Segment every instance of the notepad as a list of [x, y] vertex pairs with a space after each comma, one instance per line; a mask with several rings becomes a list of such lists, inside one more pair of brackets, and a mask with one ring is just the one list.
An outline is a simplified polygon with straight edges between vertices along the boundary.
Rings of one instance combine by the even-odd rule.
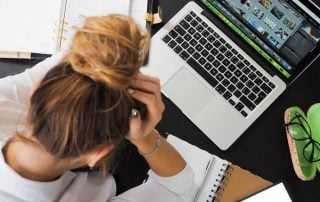
[[223, 202], [238, 201], [245, 197], [261, 190], [273, 184], [272, 183], [238, 166], [233, 164], [230, 162], [197, 147], [172, 135], [168, 135], [167, 141], [174, 146], [176, 150], [180, 153], [192, 169], [195, 175], [194, 179], [196, 187], [193, 194], [194, 196], [194, 201], [202, 202], [211, 201], [218, 201]]
[[[16, 56], [14, 52], [33, 53], [52, 54], [66, 49], [70, 46], [72, 37], [76, 31], [75, 27], [80, 27], [83, 23], [84, 17], [101, 16], [113, 13], [118, 13], [126, 15], [130, 13], [134, 18], [139, 19], [139, 23], [142, 27], [143, 22], [141, 22], [143, 9], [146, 11], [147, 4], [147, 0], [29, 0], [25, 1], [19, 0], [0, 0], [0, 25], [1, 29], [0, 36], [0, 51], [6, 51], [6, 56], [13, 52], [12, 56]], [[135, 2], [134, 7], [131, 3]], [[129, 9], [134, 8], [133, 11]]]

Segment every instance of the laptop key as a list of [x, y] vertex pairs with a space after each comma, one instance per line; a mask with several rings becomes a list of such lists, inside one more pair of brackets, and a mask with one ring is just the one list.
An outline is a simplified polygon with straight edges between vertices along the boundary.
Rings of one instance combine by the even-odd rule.
[[178, 33], [176, 31], [172, 30], [168, 33], [172, 38], [176, 38], [178, 35]]
[[214, 60], [214, 56], [210, 54], [210, 55], [207, 56], [207, 60], [210, 62], [212, 62]]
[[212, 69], [211, 69], [210, 73], [214, 76], [219, 72], [214, 68]]
[[214, 47], [209, 43], [208, 42], [205, 46], [205, 48], [209, 51]]
[[204, 66], [206, 70], [207, 68], [208, 71], [211, 70], [212, 66], [213, 67], [210, 63], [207, 62]]
[[182, 51], [179, 55], [183, 60], [186, 60], [189, 56], [189, 55], [186, 51]]
[[259, 86], [261, 85], [262, 81], [260, 78], [256, 78], [254, 81], [255, 84]]
[[205, 29], [202, 33], [202, 34], [204, 37], [208, 37], [210, 33], [206, 30]]
[[224, 54], [223, 56], [220, 52], [217, 56], [217, 58], [221, 61], [225, 59]]
[[179, 36], [175, 39], [178, 44], [180, 44], [184, 41], [182, 37], [180, 36]]
[[188, 22], [190, 22], [192, 19], [192, 17], [189, 13], [184, 19]]
[[213, 87], [217, 86], [217, 85], [219, 82], [214, 78], [205, 70], [202, 67], [199, 63], [192, 58], [190, 57], [187, 61], [188, 64], [198, 73]]
[[179, 23], [183, 28], [187, 30], [190, 26], [185, 20], [181, 20], [183, 21], [179, 21], [181, 22]]
[[242, 109], [241, 114], [245, 117], [247, 117], [248, 114], [243, 110]]
[[213, 67], [214, 65], [217, 69], [219, 67], [221, 63], [217, 60], [216, 59], [213, 63]]
[[219, 52], [216, 48], [213, 48], [211, 51], [212, 54], [216, 56]]
[[254, 72], [251, 72], [248, 77], [252, 80], [253, 80], [257, 77]]
[[222, 63], [226, 66], [228, 66], [230, 63], [231, 62], [227, 59], [224, 59]]
[[201, 37], [202, 36], [198, 33], [196, 33], [192, 36], [196, 39], [199, 40]]
[[196, 52], [192, 55], [193, 57], [194, 58], [197, 60], [202, 56], [197, 52]]
[[194, 27], [195, 27], [199, 24], [198, 23], [195, 19], [193, 20], [192, 20], [190, 24]]
[[237, 68], [232, 64], [231, 63], [228, 67], [228, 69], [232, 72]]
[[199, 41], [199, 43], [203, 45], [204, 46], [207, 42], [208, 41], [204, 38], [201, 38]]
[[169, 47], [173, 48], [178, 44], [173, 40], [171, 40], [168, 44]]
[[197, 45], [196, 45], [195, 49], [199, 52], [204, 48], [199, 44]]
[[190, 42], [191, 47], [192, 46], [195, 46], [199, 43], [194, 39], [193, 38]]
[[245, 86], [242, 90], [243, 94], [248, 95], [250, 92], [250, 90], [246, 87]]
[[265, 93], [269, 94], [271, 91], [272, 90], [267, 84], [263, 83], [260, 87]]
[[226, 70], [227, 69], [223, 66], [221, 66], [218, 68], [219, 72], [224, 73]]
[[215, 40], [213, 43], [213, 45], [217, 48], [219, 48], [221, 44], [219, 41]]
[[174, 49], [174, 50], [178, 55], [182, 50], [181, 46], [177, 45]]
[[226, 91], [223, 95], [223, 97], [227, 100], [232, 97], [232, 94], [231, 93], [227, 91], [227, 93]]
[[200, 23], [196, 28], [197, 31], [201, 32], [205, 29], [204, 28]]
[[220, 83], [215, 89], [221, 94], [223, 94], [226, 90], [225, 86], [224, 88]]
[[236, 65], [237, 67], [241, 69], [245, 66], [244, 63], [240, 62], [239, 61]]
[[202, 57], [198, 60], [201, 65], [204, 65], [206, 63], [206, 59]]
[[187, 51], [189, 54], [193, 54], [195, 51], [195, 49], [191, 47], [190, 46], [187, 50]]
[[252, 103], [246, 96], [242, 95], [240, 98], [240, 100], [248, 109], [253, 110], [255, 108], [255, 104]]
[[188, 33], [192, 35], [197, 31], [192, 27], [191, 26], [188, 30]]
[[230, 51], [227, 51], [225, 54], [226, 57], [229, 58], [233, 55]]
[[257, 105], [261, 103], [261, 101], [265, 98], [259, 97], [257, 97], [255, 101], [253, 102]]
[[222, 45], [223, 46], [220, 46], [219, 50], [223, 53], [224, 53], [228, 50], [227, 49], [226, 47]]
[[240, 102], [238, 102], [235, 106], [235, 108], [239, 111], [241, 111], [244, 107], [244, 105]]
[[213, 43], [215, 40], [214, 36], [212, 35], [211, 35], [206, 39], [211, 43]]
[[201, 52], [201, 55], [205, 57], [208, 56], [209, 52], [207, 50], [203, 49]]
[[232, 84], [231, 83], [228, 87], [228, 89], [230, 92], [234, 92], [236, 89], [236, 87]]
[[252, 101], [254, 101], [257, 97], [254, 93], [250, 93], [248, 96], [248, 98]]
[[273, 89], [275, 88], [275, 85], [271, 82], [269, 82], [269, 86]]
[[238, 98], [243, 94], [238, 90], [236, 90], [233, 94]]
[[208, 27], [207, 23], [203, 22], [201, 23], [203, 27], [207, 28]]
[[234, 84], [236, 84], [238, 82], [238, 78], [234, 76], [229, 80]]
[[168, 35], [167, 35], [161, 39], [166, 43], [168, 43], [171, 39], [172, 38]]
[[230, 81], [226, 79], [225, 79], [221, 82], [223, 86], [227, 87], [230, 83]]
[[184, 37], [184, 38], [186, 41], [190, 41], [192, 38], [190, 34], [186, 34]]
[[216, 79], [219, 81], [223, 81], [221, 80], [225, 77], [221, 76], [223, 75], [219, 73], [216, 75]]
[[195, 17], [196, 15], [192, 10], [190, 13], [191, 16]]
[[186, 34], [186, 32], [180, 25], [176, 25], [174, 28], [174, 29], [178, 34], [182, 36]]
[[233, 106], [236, 104], [234, 100], [230, 99], [229, 98], [229, 103]]
[[187, 49], [190, 45], [185, 41], [184, 41], [181, 46], [185, 49]]
[[256, 94], [258, 94], [260, 92], [260, 88], [256, 86], [255, 85], [252, 89], [252, 91]]
[[232, 75], [233, 74], [229, 71], [226, 71], [224, 74], [225, 77], [229, 79]]
[[243, 83], [239, 81], [236, 85], [237, 88], [241, 90], [244, 86], [244, 84]]

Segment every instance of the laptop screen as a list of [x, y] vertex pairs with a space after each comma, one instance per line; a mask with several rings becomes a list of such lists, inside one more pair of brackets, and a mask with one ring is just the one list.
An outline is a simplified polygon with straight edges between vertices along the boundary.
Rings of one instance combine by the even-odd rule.
[[238, 35], [254, 49], [286, 78], [291, 78], [293, 74], [299, 72], [317, 55], [319, 51], [318, 47], [320, 42], [320, 18], [305, 6], [297, 0], [287, 1], [289, 0], [201, 0], [209, 9]]

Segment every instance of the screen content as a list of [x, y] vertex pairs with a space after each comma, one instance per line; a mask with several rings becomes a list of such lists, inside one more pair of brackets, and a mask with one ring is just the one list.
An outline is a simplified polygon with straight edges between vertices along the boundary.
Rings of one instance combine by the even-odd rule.
[[290, 78], [293, 72], [311, 51], [316, 47], [320, 40], [320, 24], [306, 14], [302, 9], [298, 9], [296, 5], [285, 0], [202, 0], [203, 3], [216, 15], [223, 21], [236, 33], [242, 38], [285, 77]]

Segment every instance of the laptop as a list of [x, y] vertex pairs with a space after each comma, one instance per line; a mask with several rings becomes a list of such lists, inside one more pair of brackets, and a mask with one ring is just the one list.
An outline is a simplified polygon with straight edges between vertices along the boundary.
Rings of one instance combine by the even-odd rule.
[[222, 150], [228, 149], [244, 132], [311, 63], [319, 56], [320, 48], [320, 25], [319, 10], [309, 2], [301, 2], [297, 0], [200, 0], [189, 2], [152, 37], [149, 59], [149, 63], [142, 70], [143, 72], [160, 78], [162, 93], [172, 101], [206, 136]]

